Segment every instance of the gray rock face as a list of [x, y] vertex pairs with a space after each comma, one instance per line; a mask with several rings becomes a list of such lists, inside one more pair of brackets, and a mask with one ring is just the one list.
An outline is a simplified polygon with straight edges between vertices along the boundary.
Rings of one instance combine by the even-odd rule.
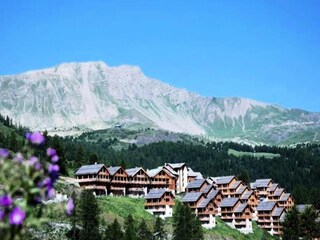
[[286, 109], [273, 105], [242, 98], [212, 98], [200, 96], [182, 89], [175, 88], [169, 85], [145, 76], [138, 67], [128, 66], [109, 67], [104, 62], [86, 62], [84, 63], [65, 63], [52, 68], [27, 72], [20, 74], [0, 77], [0, 114], [9, 116], [18, 122], [35, 130], [53, 130], [58, 129], [65, 130], [76, 126], [83, 129], [102, 129], [121, 124], [129, 128], [149, 127], [176, 132], [181, 132], [198, 135], [204, 135], [215, 140], [231, 140], [240, 142], [277, 144], [304, 141], [320, 141], [320, 113], [311, 113], [303, 110], [293, 109]]

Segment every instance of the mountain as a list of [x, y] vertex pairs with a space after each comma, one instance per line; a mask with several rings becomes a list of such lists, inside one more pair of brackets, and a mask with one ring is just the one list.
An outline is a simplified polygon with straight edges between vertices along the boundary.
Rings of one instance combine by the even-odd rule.
[[196, 135], [202, 135], [213, 139], [274, 144], [292, 143], [302, 141], [320, 141], [320, 113], [313, 113], [297, 109], [287, 109], [274, 105], [243, 98], [225, 98], [203, 97], [197, 94], [173, 87], [157, 80], [145, 76], [139, 67], [123, 65], [124, 66], [111, 67], [102, 62], [87, 62], [83, 63], [65, 63], [52, 68], [27, 72], [15, 75], [0, 76], [0, 114], [9, 116], [20, 123], [33, 129], [53, 131], [70, 129], [74, 127], [78, 129], [101, 129], [113, 127], [119, 124], [129, 128], [136, 128], [147, 127], [177, 132], [183, 132]]

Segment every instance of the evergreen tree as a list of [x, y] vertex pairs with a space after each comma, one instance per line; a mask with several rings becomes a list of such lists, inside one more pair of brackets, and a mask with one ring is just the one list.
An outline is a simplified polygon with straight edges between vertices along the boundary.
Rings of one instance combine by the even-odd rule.
[[285, 219], [283, 223], [283, 239], [286, 240], [297, 240], [299, 239], [300, 231], [300, 218], [299, 213], [296, 207], [293, 207], [290, 211], [286, 213]]
[[319, 227], [318, 229], [319, 226], [317, 222], [318, 214], [313, 207], [307, 207], [300, 217], [301, 221], [300, 227], [303, 239], [312, 239], [320, 236]]
[[125, 233], [124, 240], [137, 240], [137, 231], [134, 220], [131, 214], [129, 214], [125, 220]]
[[91, 154], [89, 158], [89, 163], [92, 164], [98, 163], [98, 158], [97, 154], [93, 153], [95, 154]]
[[140, 223], [138, 227], [138, 230], [137, 235], [139, 240], [152, 240], [152, 234], [150, 230], [148, 228], [144, 219], [140, 222]]
[[164, 224], [163, 220], [159, 217], [157, 217], [156, 220], [154, 228], [153, 235], [155, 240], [163, 240], [167, 238], [166, 232], [165, 232], [164, 228]]
[[108, 225], [107, 229], [105, 233], [105, 240], [124, 240], [124, 234], [119, 223], [118, 222], [116, 218], [113, 223], [109, 225]]
[[189, 207], [180, 203], [178, 203], [176, 207], [176, 210], [173, 216], [173, 225], [174, 229], [173, 234], [173, 240], [199, 240], [203, 239], [203, 234], [201, 224], [200, 222], [192, 211]]
[[80, 232], [80, 240], [100, 240], [101, 238], [100, 234], [99, 233], [99, 210], [97, 201], [92, 192], [88, 190], [84, 190], [81, 194], [79, 204], [79, 218], [80, 216], [81, 224], [82, 228]]

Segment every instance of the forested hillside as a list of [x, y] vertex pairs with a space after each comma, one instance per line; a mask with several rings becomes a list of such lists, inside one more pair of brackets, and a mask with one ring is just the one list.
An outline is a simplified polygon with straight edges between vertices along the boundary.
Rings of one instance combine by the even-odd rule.
[[[46, 143], [38, 153], [39, 155], [44, 154], [44, 150], [48, 145], [56, 148], [59, 154], [62, 166], [62, 173], [66, 175], [72, 175], [77, 168], [84, 164], [92, 164], [96, 162], [104, 163], [107, 165], [122, 165], [126, 167], [142, 166], [147, 169], [156, 167], [162, 165], [167, 162], [186, 162], [193, 170], [202, 172], [203, 176], [236, 175], [241, 179], [247, 182], [259, 178], [271, 178], [292, 193], [297, 203], [312, 203], [320, 208], [320, 145], [310, 144], [301, 144], [294, 147], [279, 147], [259, 146], [255, 147], [228, 142], [217, 142], [204, 143], [200, 141], [196, 142], [159, 142], [146, 145], [139, 147], [134, 144], [129, 145], [127, 149], [117, 150], [112, 147], [118, 142], [118, 138], [112, 138], [99, 142], [89, 142], [81, 138], [75, 138], [71, 137], [63, 138], [56, 136], [52, 137], [48, 136]], [[10, 119], [0, 117], [0, 147], [10, 148], [13, 151], [18, 151], [23, 145], [21, 136], [26, 129], [12, 125]], [[262, 152], [280, 154], [280, 157], [270, 158], [250, 156], [237, 156], [228, 154], [229, 149], [248, 152]]]

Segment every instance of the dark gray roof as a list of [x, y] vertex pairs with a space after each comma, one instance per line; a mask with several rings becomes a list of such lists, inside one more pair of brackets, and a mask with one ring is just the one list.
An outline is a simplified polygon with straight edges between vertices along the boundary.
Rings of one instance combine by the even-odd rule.
[[108, 170], [111, 176], [112, 176], [122, 167], [118, 166], [114, 166], [116, 167], [109, 167]]
[[104, 165], [105, 164], [94, 164], [92, 165], [85, 165], [80, 167], [75, 174], [76, 175], [93, 174], [97, 174]]
[[236, 205], [236, 204], [239, 200], [239, 198], [224, 198], [221, 203], [220, 206], [221, 207], [232, 207]]
[[313, 209], [313, 205], [309, 204], [298, 204], [300, 205], [296, 205], [297, 210], [301, 213], [305, 211], [306, 208], [308, 208], [312, 207]]
[[264, 202], [260, 202], [257, 207], [257, 211], [270, 211], [276, 206], [276, 202], [274, 201], [268, 201]]
[[196, 189], [201, 187], [206, 181], [205, 179], [195, 179], [194, 181], [187, 183], [189, 184], [185, 187], [188, 189]]
[[220, 191], [219, 189], [215, 189], [217, 190], [213, 190], [207, 197], [207, 198], [212, 199], [214, 199]]
[[268, 191], [273, 192], [275, 191], [278, 186], [278, 184], [276, 183], [272, 184], [271, 185], [268, 189]]
[[281, 195], [284, 191], [284, 189], [283, 188], [279, 188], [274, 192], [275, 193], [270, 196], [281, 196]]
[[159, 168], [152, 169], [147, 171], [148, 176], [153, 177], [155, 176], [162, 170], [167, 173], [170, 177], [175, 177], [174, 175], [170, 173], [167, 169], [162, 167], [157, 167]]
[[242, 194], [244, 192], [247, 187], [245, 186], [240, 186], [236, 192], [235, 194]]
[[206, 194], [213, 188], [215, 187], [211, 184], [208, 185], [203, 189], [204, 194], [205, 193]]
[[241, 181], [237, 181], [229, 188], [231, 189], [235, 189], [243, 182]]
[[242, 213], [245, 209], [247, 207], [247, 203], [241, 203], [235, 208], [234, 212], [237, 213]]
[[166, 191], [166, 189], [151, 189], [145, 197], [145, 199], [157, 199], [161, 198]]
[[257, 188], [268, 187], [269, 184], [272, 179], [258, 179], [253, 183], [251, 183], [251, 187], [253, 188]]
[[249, 198], [253, 192], [252, 190], [249, 190], [245, 192], [241, 197], [241, 199], [248, 200], [246, 199], [250, 199]]
[[230, 182], [235, 176], [233, 175], [231, 176], [224, 176], [214, 177], [213, 179], [216, 184], [225, 184], [230, 183]]
[[199, 172], [195, 172], [190, 168], [188, 168], [188, 172], [187, 173], [188, 177], [190, 177], [203, 178], [202, 174]]
[[208, 207], [206, 206], [210, 203], [211, 199], [207, 198], [204, 199], [199, 203], [197, 207], [199, 208], [203, 208]]
[[171, 165], [167, 165], [163, 167], [172, 174], [178, 176], [179, 174], [171, 167], [169, 166]]
[[187, 192], [183, 198], [182, 197], [182, 202], [194, 202], [198, 201], [198, 200], [202, 195], [204, 193], [200, 192], [188, 192], [188, 194]]
[[279, 200], [280, 201], [287, 201], [291, 195], [290, 193], [284, 193]]
[[280, 217], [282, 213], [284, 210], [284, 208], [282, 207], [276, 207], [272, 213], [272, 216], [275, 217]]

